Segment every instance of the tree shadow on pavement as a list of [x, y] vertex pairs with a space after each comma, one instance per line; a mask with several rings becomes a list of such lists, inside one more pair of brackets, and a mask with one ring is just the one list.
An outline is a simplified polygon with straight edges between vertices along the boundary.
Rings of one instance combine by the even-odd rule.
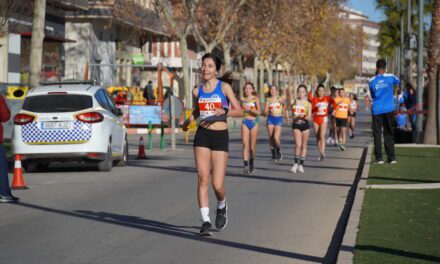
[[[273, 177], [263, 176], [254, 174], [250, 175], [246, 175], [239, 173], [227, 172], [225, 177], [232, 177], [248, 179], [254, 180], [275, 181], [285, 183], [297, 183], [310, 184], [323, 185], [332, 186], [349, 187], [352, 185], [350, 184], [338, 183], [319, 181], [305, 180], [301, 180], [289, 178]], [[141, 164], [129, 164], [129, 166], [134, 167], [150, 168], [155, 169], [168, 170], [180, 172], [186, 172], [197, 173], [197, 169], [190, 167], [177, 166], [171, 167], [164, 167], [151, 165]], [[290, 176], [290, 171], [289, 174]]]
[[[420, 261], [421, 260], [440, 263], [440, 257], [436, 256], [433, 256], [419, 253], [389, 248], [370, 245], [356, 245], [355, 247], [355, 251], [372, 251], [380, 253], [384, 253], [403, 257], [412, 258]], [[350, 249], [346, 249], [347, 251]]]
[[259, 253], [307, 261], [317, 263], [323, 263], [324, 259], [320, 257], [297, 253], [248, 244], [237, 242], [198, 236], [196, 232], [185, 230], [185, 228], [193, 228], [191, 227], [181, 227], [172, 225], [165, 223], [133, 216], [127, 216], [102, 212], [80, 211], [74, 211], [74, 212], [58, 209], [50, 208], [39, 205], [20, 202], [15, 205], [51, 213], [57, 214], [109, 224], [131, 228], [151, 232], [168, 236], [172, 236], [205, 243], [249, 251]]

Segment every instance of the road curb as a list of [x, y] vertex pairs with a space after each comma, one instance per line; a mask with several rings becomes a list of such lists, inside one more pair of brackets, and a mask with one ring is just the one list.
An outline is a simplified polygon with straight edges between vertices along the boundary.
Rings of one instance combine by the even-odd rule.
[[346, 228], [342, 243], [339, 251], [337, 263], [340, 264], [344, 264], [353, 263], [354, 255], [354, 248], [355, 248], [360, 219], [365, 193], [365, 189], [367, 185], [368, 176], [371, 162], [371, 157], [373, 146], [369, 143], [364, 166], [358, 185], [356, 192], [355, 197]]

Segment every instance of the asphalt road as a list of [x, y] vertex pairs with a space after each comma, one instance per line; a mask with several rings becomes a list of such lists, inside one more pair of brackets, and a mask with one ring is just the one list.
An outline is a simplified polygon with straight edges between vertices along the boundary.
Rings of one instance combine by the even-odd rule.
[[[348, 192], [354, 180], [363, 150], [370, 138], [370, 119], [364, 114], [359, 117], [358, 137], [349, 141], [347, 150], [342, 152], [333, 147], [328, 148], [326, 161], [318, 162], [318, 152], [313, 136], [309, 146], [310, 150], [303, 174], [293, 174], [289, 171], [292, 164], [293, 145], [292, 132], [288, 127], [283, 127], [282, 148], [285, 159], [278, 163], [271, 162], [266, 129], [262, 125], [257, 147], [256, 172], [249, 177], [242, 174], [241, 141], [239, 130], [231, 131], [230, 154], [226, 180], [227, 197], [229, 206], [229, 222], [227, 227], [210, 238], [198, 237], [201, 222], [196, 196], [197, 178], [191, 144], [186, 146], [180, 134], [177, 151], [156, 151], [147, 152], [148, 160], [130, 160], [128, 166], [115, 168], [109, 173], [97, 172], [93, 167], [72, 165], [54, 166], [47, 172], [25, 174], [25, 182], [31, 189], [15, 192], [22, 202], [14, 205], [0, 204], [0, 263], [206, 263], [330, 263], [341, 233], [336, 227], [340, 220]], [[215, 197], [210, 189], [211, 219], [215, 219]], [[132, 154], [136, 151], [136, 137], [132, 137]]]

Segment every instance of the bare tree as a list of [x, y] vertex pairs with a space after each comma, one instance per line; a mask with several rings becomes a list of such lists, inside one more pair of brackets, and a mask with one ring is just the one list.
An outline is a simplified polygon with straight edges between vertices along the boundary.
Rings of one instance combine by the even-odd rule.
[[205, 1], [195, 0], [197, 4], [196, 8], [191, 10], [191, 17], [194, 26], [192, 31], [196, 39], [203, 47], [206, 52], [210, 52], [223, 41], [226, 35], [238, 18], [237, 11], [242, 7], [246, 0], [229, 0]]
[[191, 99], [190, 74], [190, 63], [188, 51], [188, 46], [187, 39], [190, 33], [193, 26], [189, 14], [193, 13], [196, 6], [195, 1], [191, 0], [174, 1], [164, 0], [157, 0], [157, 4], [158, 10], [162, 13], [167, 25], [167, 30], [170, 34], [178, 39], [182, 58], [182, 67], [184, 84], [186, 103], [185, 101], [185, 105], [188, 106]]
[[39, 85], [42, 63], [43, 42], [45, 34], [44, 30], [46, 7], [46, 0], [35, 0], [34, 5], [34, 14], [32, 28], [31, 48], [30, 57], [30, 81], [29, 85], [31, 88]]

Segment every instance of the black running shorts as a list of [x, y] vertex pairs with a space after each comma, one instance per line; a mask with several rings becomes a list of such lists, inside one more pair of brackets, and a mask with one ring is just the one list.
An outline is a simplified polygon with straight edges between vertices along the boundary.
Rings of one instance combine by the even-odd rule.
[[293, 122], [292, 124], [292, 128], [293, 130], [297, 129], [301, 131], [301, 132], [305, 131], [309, 129], [309, 122], [303, 122], [299, 123]]
[[193, 147], [203, 147], [208, 148], [213, 151], [221, 151], [228, 152], [229, 141], [229, 137], [228, 130], [212, 130], [201, 127], [198, 127], [194, 139]]
[[339, 118], [335, 118], [336, 122], [336, 126], [339, 127], [346, 127], [348, 126], [347, 119]]

